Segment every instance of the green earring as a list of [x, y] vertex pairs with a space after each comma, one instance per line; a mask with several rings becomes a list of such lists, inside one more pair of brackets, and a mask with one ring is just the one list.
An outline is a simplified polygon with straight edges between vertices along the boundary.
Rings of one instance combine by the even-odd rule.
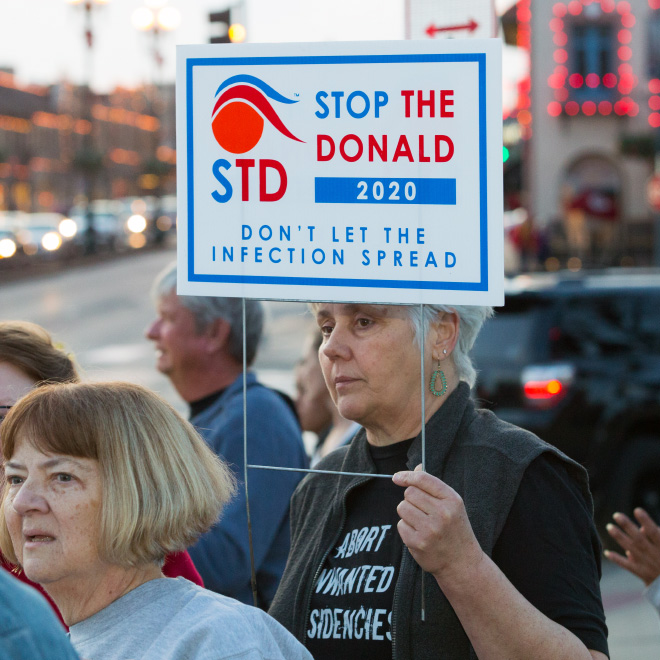
[[[446, 377], [444, 373], [440, 368], [440, 361], [438, 361], [438, 367], [433, 373], [431, 377], [429, 388], [431, 393], [435, 396], [439, 397], [445, 395], [447, 388], [447, 382]], [[440, 390], [436, 390], [436, 381], [439, 377], [441, 384]]]

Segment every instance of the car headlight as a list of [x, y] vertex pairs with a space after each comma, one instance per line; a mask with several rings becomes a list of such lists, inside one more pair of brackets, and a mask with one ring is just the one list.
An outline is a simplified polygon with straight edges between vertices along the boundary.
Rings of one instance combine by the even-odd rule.
[[136, 214], [129, 217], [127, 221], [126, 225], [129, 231], [133, 233], [139, 233], [143, 232], [146, 228], [147, 224], [145, 217], [139, 214]]
[[77, 223], [73, 219], [69, 218], [64, 218], [59, 224], [58, 229], [61, 235], [66, 238], [71, 238], [77, 234], [78, 228]]
[[54, 251], [60, 248], [62, 241], [61, 237], [58, 233], [54, 231], [50, 231], [45, 234], [42, 238], [41, 243], [44, 249], [48, 251]]
[[9, 238], [5, 238], [0, 240], [0, 258], [9, 258], [13, 256], [16, 252], [17, 247], [15, 242]]
[[29, 230], [25, 229], [21, 229], [16, 233], [16, 237], [21, 245], [25, 246], [33, 243], [33, 238], [32, 234]]
[[156, 224], [157, 228], [161, 231], [166, 232], [172, 227], [173, 223], [170, 217], [166, 215], [162, 215], [157, 219]]

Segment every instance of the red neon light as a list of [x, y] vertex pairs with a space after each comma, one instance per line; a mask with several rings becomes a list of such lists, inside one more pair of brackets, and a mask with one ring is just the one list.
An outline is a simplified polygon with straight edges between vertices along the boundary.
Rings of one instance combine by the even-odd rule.
[[558, 89], [564, 86], [564, 81], [563, 77], [555, 73], [554, 73], [549, 76], [548, 81], [548, 85], [553, 89]]
[[553, 117], [556, 117], [560, 115], [562, 111], [562, 107], [560, 103], [553, 101], [548, 104], [547, 110], [549, 115]]
[[632, 38], [632, 35], [630, 31], [626, 29], [620, 29], [617, 35], [618, 39], [618, 41], [623, 44], [629, 44]]
[[576, 16], [581, 13], [583, 8], [581, 3], [577, 0], [571, 0], [568, 5], [568, 11], [571, 15]]
[[652, 127], [656, 128], [660, 127], [660, 113], [655, 112], [650, 114], [648, 121], [649, 123]]
[[618, 89], [621, 93], [625, 95], [630, 93], [637, 82], [636, 77], [630, 74], [625, 74], [621, 76], [618, 87]]
[[648, 87], [650, 92], [654, 94], [660, 94], [660, 79], [656, 78], [654, 78], [649, 81]]
[[599, 86], [600, 82], [600, 78], [598, 74], [592, 73], [588, 73], [585, 79], [586, 85], [591, 88], [595, 88]]
[[[532, 116], [530, 111], [531, 105], [530, 91], [531, 85], [531, 81], [528, 75], [525, 80], [521, 81], [518, 85], [518, 101], [517, 106], [518, 110], [517, 117], [520, 126], [522, 139], [527, 141], [531, 136], [531, 128]], [[518, 0], [517, 5], [516, 15], [518, 27], [516, 41], [518, 47], [531, 51], [531, 0]]]
[[566, 45], [568, 41], [568, 35], [564, 32], [557, 32], [553, 38], [553, 43], [557, 46], [562, 47]]
[[654, 95], [649, 98], [648, 104], [650, 108], [650, 109], [655, 111], [660, 110], [660, 96]]
[[578, 88], [582, 86], [584, 82], [582, 75], [578, 73], [574, 73], [569, 76], [568, 80], [570, 85], [574, 88]]
[[596, 103], [592, 101], [587, 101], [582, 104], [582, 112], [587, 116], [591, 116], [595, 114], [597, 109]]
[[617, 82], [617, 78], [615, 74], [611, 73], [607, 73], [603, 75], [602, 81], [605, 86], [609, 88], [616, 86]]
[[521, 48], [529, 51], [531, 46], [531, 32], [529, 24], [519, 24], [517, 35], [517, 46]]
[[[639, 106], [628, 96], [639, 83], [629, 62], [634, 54], [628, 44], [632, 44], [632, 33], [627, 29], [635, 24], [635, 18], [631, 13], [630, 1], [625, 0], [571, 0], [566, 4], [560, 2], [553, 4], [553, 17], [548, 24], [554, 33], [553, 40], [556, 47], [553, 54], [554, 60], [558, 65], [548, 79], [548, 85], [553, 91], [554, 100], [546, 108], [551, 116], [559, 116], [558, 104], [567, 115], [573, 116], [581, 112], [587, 116], [592, 116], [597, 112], [608, 116], [613, 110], [616, 114], [635, 116], [639, 111]], [[568, 60], [568, 54], [565, 46], [568, 40], [565, 29], [564, 17], [568, 14], [575, 17], [582, 13], [583, 7], [593, 3], [599, 3], [603, 12], [617, 11], [620, 16], [621, 26], [616, 35], [620, 44], [617, 53], [619, 59], [618, 76], [613, 72], [609, 72], [600, 77], [593, 72], [584, 77], [576, 72], [570, 74], [564, 65]], [[595, 102], [590, 100], [581, 104], [575, 101], [570, 101], [570, 88], [577, 89], [585, 85], [592, 89], [598, 88], [601, 84], [609, 89], [617, 87], [619, 92], [623, 97], [613, 105], [608, 101]], [[656, 3], [660, 8], [660, 0], [647, 0], [651, 3]], [[520, 0], [528, 6], [531, 0]]]
[[618, 48], [617, 52], [619, 59], [625, 61], [631, 59], [632, 55], [632, 51], [630, 47], [626, 46], [622, 46]]
[[660, 8], [660, 0], [649, 0], [649, 5], [651, 9], [656, 10]]

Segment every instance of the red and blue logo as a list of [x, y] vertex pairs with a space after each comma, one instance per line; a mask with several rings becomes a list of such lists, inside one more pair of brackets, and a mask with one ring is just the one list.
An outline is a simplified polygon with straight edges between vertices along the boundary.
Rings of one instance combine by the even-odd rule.
[[299, 142], [303, 142], [289, 131], [267, 98], [285, 104], [293, 104], [299, 102], [285, 97], [259, 78], [249, 75], [237, 75], [229, 78], [220, 85], [215, 95], [217, 99], [212, 112], [212, 131], [217, 142], [225, 150], [234, 154], [246, 153], [256, 146], [262, 137], [265, 118], [275, 128], [286, 137]]

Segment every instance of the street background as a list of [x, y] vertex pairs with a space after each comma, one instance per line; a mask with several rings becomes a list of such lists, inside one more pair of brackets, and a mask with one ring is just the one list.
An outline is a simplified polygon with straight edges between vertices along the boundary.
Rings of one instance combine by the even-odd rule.
[[[54, 271], [40, 276], [4, 284], [0, 289], [0, 314], [1, 318], [32, 321], [43, 326], [74, 355], [86, 380], [125, 380], [141, 384], [158, 392], [186, 416], [187, 410], [165, 377], [154, 369], [154, 352], [150, 342], [144, 338], [144, 331], [154, 314], [149, 295], [151, 284], [157, 273], [175, 258], [175, 250], [164, 249], [95, 264]], [[642, 597], [642, 582], [603, 559], [603, 578], [601, 584], [610, 634], [611, 660], [656, 660], [660, 655], [660, 617]], [[266, 332], [255, 366], [262, 381], [293, 394], [292, 369], [301, 352], [305, 335], [312, 322], [304, 304], [289, 302], [266, 302], [267, 314]]]

